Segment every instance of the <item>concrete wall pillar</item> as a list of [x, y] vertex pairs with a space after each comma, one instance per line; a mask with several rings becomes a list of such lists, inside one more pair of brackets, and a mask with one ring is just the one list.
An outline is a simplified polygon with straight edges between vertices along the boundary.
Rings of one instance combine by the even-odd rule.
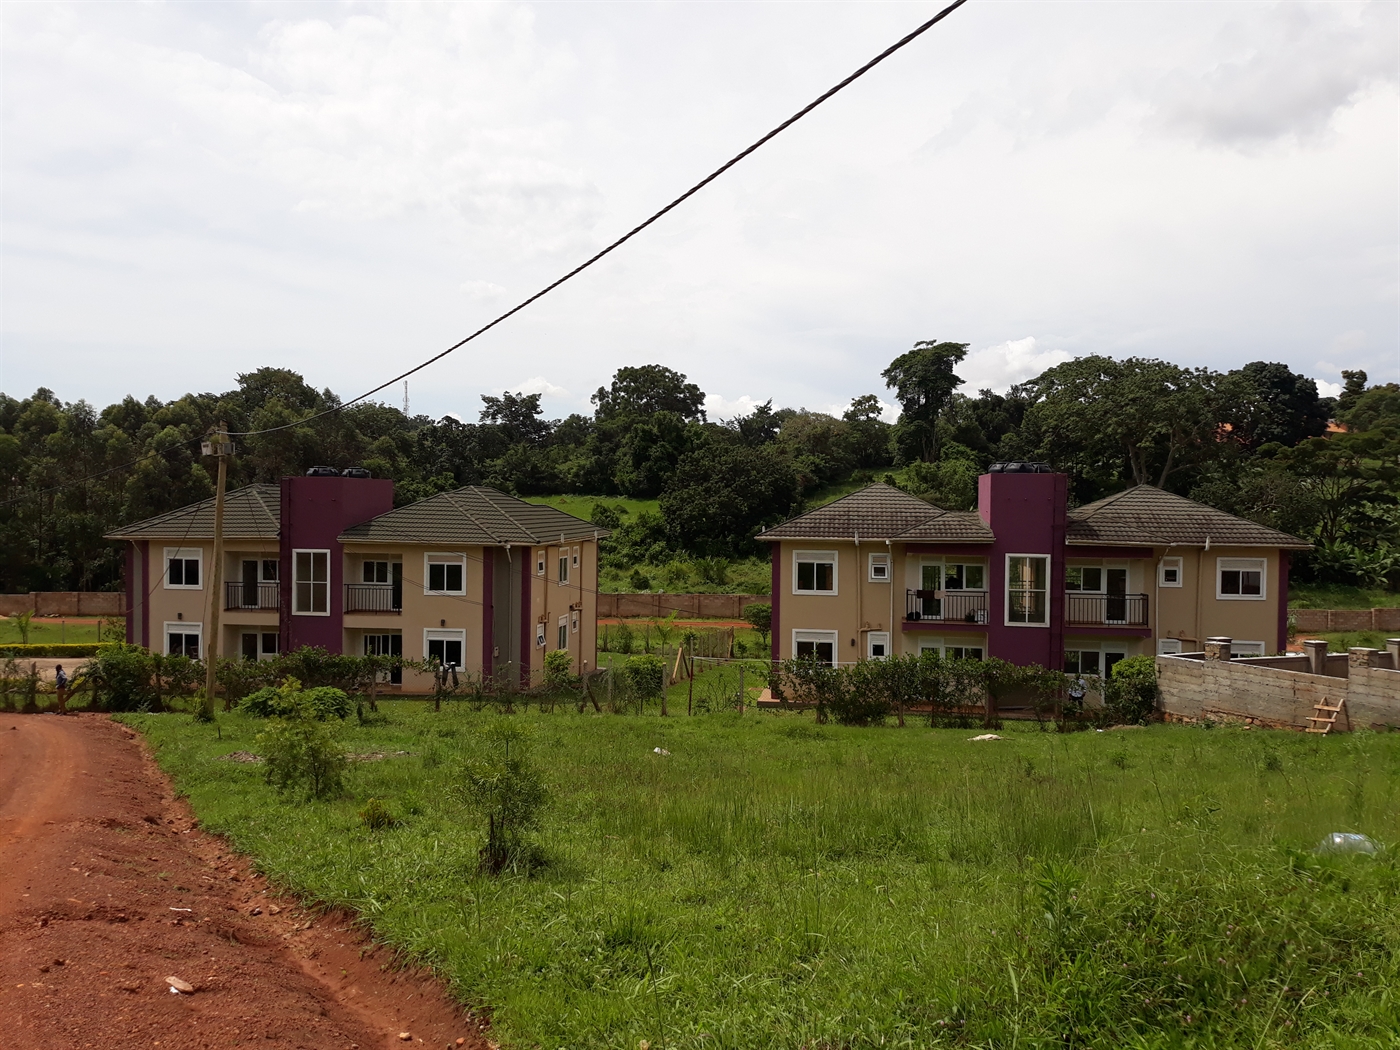
[[1400, 638], [1388, 638], [1386, 641], [1386, 648], [1390, 658], [1390, 669], [1400, 671]]
[[1204, 650], [1204, 658], [1208, 661], [1229, 661], [1231, 657], [1232, 637], [1211, 637], [1206, 639]]
[[1302, 643], [1308, 659], [1310, 673], [1316, 675], [1325, 675], [1328, 647], [1327, 641], [1322, 639], [1310, 639]]
[[1362, 647], [1353, 647], [1348, 650], [1348, 669], [1363, 667], [1367, 668], [1380, 666], [1381, 650]]

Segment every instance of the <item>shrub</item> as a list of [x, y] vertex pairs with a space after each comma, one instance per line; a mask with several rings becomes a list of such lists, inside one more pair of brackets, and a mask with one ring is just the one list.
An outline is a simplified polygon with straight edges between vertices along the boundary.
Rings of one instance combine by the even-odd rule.
[[649, 577], [639, 569], [634, 568], [631, 573], [629, 579], [629, 584], [635, 592], [646, 592], [650, 590], [651, 586], [651, 581]]
[[11, 657], [18, 659], [39, 658], [89, 658], [97, 655], [100, 651], [111, 647], [111, 643], [39, 643], [24, 645], [15, 644], [0, 646], [0, 658]]
[[745, 606], [742, 611], [742, 618], [760, 635], [764, 646], [768, 646], [772, 623], [772, 605], [765, 603], [753, 603]]
[[536, 826], [549, 797], [541, 776], [529, 759], [527, 728], [516, 721], [500, 718], [484, 731], [478, 741], [478, 753], [465, 764], [458, 795], [487, 819], [487, 843], [479, 852], [481, 870], [495, 875], [508, 867], [524, 865], [527, 869], [540, 860], [537, 850], [531, 848], [525, 834]]
[[635, 632], [631, 625], [624, 621], [618, 624], [615, 631], [611, 633], [611, 651], [626, 655], [629, 655], [635, 651]]
[[1155, 659], [1150, 656], [1133, 656], [1117, 662], [1112, 669], [1109, 681], [1105, 685], [1105, 708], [1110, 716], [1123, 724], [1142, 724], [1149, 720], [1155, 709], [1159, 695]]
[[358, 814], [361, 824], [373, 831], [383, 830], [397, 826], [400, 822], [392, 813], [382, 800], [372, 796]]
[[291, 717], [275, 717], [256, 738], [256, 743], [265, 760], [265, 776], [268, 782], [284, 792], [304, 789], [311, 798], [324, 798], [344, 791], [344, 775], [348, 766], [346, 755], [331, 729], [323, 722], [310, 716], [309, 705], [297, 705]]
[[341, 719], [348, 717], [351, 709], [351, 703], [348, 694], [339, 688], [323, 686], [305, 690], [302, 694], [302, 698], [310, 707], [316, 718], [323, 720], [333, 717]]
[[568, 650], [563, 649], [546, 652], [544, 660], [544, 685], [548, 688], [565, 688], [574, 684], [574, 676], [572, 672], [572, 657]]
[[325, 686], [303, 690], [300, 680], [289, 676], [277, 687], [268, 686], [249, 694], [238, 705], [241, 710], [256, 717], [271, 718], [291, 718], [307, 716], [321, 721], [333, 717], [345, 719], [352, 709], [349, 697], [344, 691], [337, 688]]
[[86, 672], [93, 691], [93, 706], [99, 710], [111, 712], [123, 712], [160, 707], [155, 685], [156, 675], [154, 656], [143, 647], [123, 644], [101, 646], [86, 666]]
[[665, 665], [660, 657], [653, 655], [638, 655], [628, 659], [624, 668], [624, 675], [633, 692], [640, 698], [645, 699], [659, 696], [663, 691], [665, 679]]

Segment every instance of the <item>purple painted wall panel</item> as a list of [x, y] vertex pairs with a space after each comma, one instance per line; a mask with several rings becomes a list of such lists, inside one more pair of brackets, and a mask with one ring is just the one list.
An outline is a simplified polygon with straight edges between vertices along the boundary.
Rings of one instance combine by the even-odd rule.
[[[978, 513], [997, 536], [989, 552], [989, 655], [1022, 665], [1034, 663], [1053, 668], [1060, 665], [1063, 648], [1063, 580], [1064, 576], [1067, 476], [1062, 474], [986, 474], [979, 478]], [[1006, 625], [1006, 559], [1008, 555], [1049, 555], [1049, 627]]]
[[[393, 509], [393, 482], [386, 479], [366, 479], [298, 476], [281, 478], [281, 571], [283, 652], [306, 646], [318, 646], [340, 654], [343, 640], [343, 548], [335, 538], [348, 527], [368, 520]], [[329, 615], [299, 615], [292, 613], [292, 552], [297, 549], [329, 550]]]
[[771, 557], [771, 632], [770, 657], [775, 662], [780, 659], [780, 645], [779, 641], [780, 623], [781, 569], [781, 543], [775, 542], [770, 545]]

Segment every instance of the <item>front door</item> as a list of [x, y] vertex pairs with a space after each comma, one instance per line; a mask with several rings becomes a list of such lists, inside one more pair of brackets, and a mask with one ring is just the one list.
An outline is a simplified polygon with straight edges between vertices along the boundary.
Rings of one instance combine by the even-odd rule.
[[255, 633], [242, 633], [241, 638], [241, 657], [246, 661], [256, 662], [259, 657], [259, 635]]
[[1107, 568], [1106, 573], [1106, 609], [1105, 622], [1110, 623], [1125, 623], [1127, 619], [1127, 568]]
[[925, 563], [921, 566], [920, 609], [923, 618], [936, 619], [941, 618], [941, 594], [944, 584], [942, 563]]
[[246, 608], [258, 608], [259, 561], [251, 559], [244, 559], [241, 563], [241, 572], [242, 592], [240, 604]]

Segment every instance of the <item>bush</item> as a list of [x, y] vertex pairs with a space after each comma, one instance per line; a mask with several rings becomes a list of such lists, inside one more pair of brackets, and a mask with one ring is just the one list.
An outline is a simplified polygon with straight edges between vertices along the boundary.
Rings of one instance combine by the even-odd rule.
[[537, 850], [531, 849], [525, 834], [536, 825], [549, 797], [541, 776], [529, 759], [527, 728], [515, 721], [501, 718], [488, 727], [478, 740], [479, 753], [466, 762], [458, 795], [487, 819], [487, 843], [479, 852], [481, 870], [495, 875], [508, 867], [524, 866], [528, 869], [540, 860]]
[[400, 823], [381, 799], [372, 796], [358, 814], [361, 824], [374, 831], [395, 827]]
[[166, 709], [166, 698], [193, 695], [203, 683], [203, 664], [180, 656], [163, 656], [136, 645], [113, 644], [99, 646], [96, 655], [79, 669], [92, 688], [92, 708], [112, 712]]
[[26, 659], [31, 658], [69, 658], [74, 659], [95, 657], [102, 650], [112, 648], [113, 642], [104, 643], [70, 643], [16, 644], [0, 646], [0, 658]]
[[658, 696], [663, 692], [665, 677], [665, 664], [659, 656], [651, 655], [638, 655], [628, 659], [624, 668], [624, 676], [634, 693], [642, 700]]
[[267, 728], [256, 736], [256, 745], [265, 760], [265, 776], [268, 782], [284, 792], [302, 789], [312, 798], [325, 798], [343, 791], [348, 761], [332, 730], [310, 714], [309, 704], [297, 706], [291, 717], [272, 719]]
[[292, 718], [306, 716], [319, 720], [335, 717], [342, 719], [348, 717], [351, 707], [349, 696], [338, 688], [324, 686], [304, 690], [300, 681], [293, 677], [286, 677], [280, 687], [264, 687], [243, 698], [238, 705], [241, 710], [256, 717], [271, 718]]
[[1157, 679], [1155, 659], [1150, 656], [1135, 656], [1123, 659], [1114, 665], [1104, 691], [1105, 709], [1112, 718], [1123, 724], [1143, 724], [1150, 719], [1156, 707], [1160, 692]]
[[574, 676], [572, 672], [572, 656], [566, 648], [546, 652], [544, 659], [544, 685], [548, 688], [566, 688], [574, 684]]
[[751, 603], [743, 607], [741, 616], [760, 635], [764, 646], [768, 645], [772, 624], [772, 606], [768, 603]]

